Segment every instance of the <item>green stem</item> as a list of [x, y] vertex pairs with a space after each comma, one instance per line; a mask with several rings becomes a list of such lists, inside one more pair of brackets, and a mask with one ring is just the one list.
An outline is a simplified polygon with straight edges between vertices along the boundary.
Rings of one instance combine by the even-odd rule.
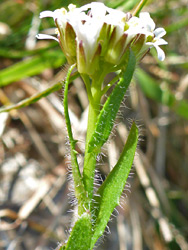
[[97, 82], [93, 81], [91, 87], [92, 98], [92, 102], [89, 102], [89, 110], [88, 117], [87, 134], [86, 139], [85, 154], [84, 165], [83, 176], [83, 180], [85, 188], [88, 194], [88, 195], [90, 202], [93, 196], [93, 186], [95, 171], [96, 164], [96, 160], [97, 154], [100, 152], [94, 152], [88, 153], [88, 148], [89, 142], [94, 132], [98, 116], [100, 112], [100, 108], [101, 94], [101, 87], [102, 83], [101, 81]]
[[63, 103], [64, 105], [64, 113], [67, 129], [68, 134], [70, 142], [71, 159], [72, 167], [72, 172], [74, 183], [75, 195], [78, 201], [78, 215], [80, 215], [84, 213], [87, 208], [88, 210], [88, 199], [85, 191], [83, 182], [79, 168], [79, 166], [77, 160], [77, 153], [75, 149], [76, 140], [74, 140], [72, 132], [70, 119], [68, 109], [68, 88], [70, 81], [70, 76], [72, 71], [75, 67], [75, 65], [72, 65], [69, 69], [67, 75], [66, 82], [65, 80], [64, 99]]
[[147, 2], [149, 0], [141, 0], [137, 7], [136, 8], [133, 12], [133, 16], [138, 16], [140, 12], [144, 6]]

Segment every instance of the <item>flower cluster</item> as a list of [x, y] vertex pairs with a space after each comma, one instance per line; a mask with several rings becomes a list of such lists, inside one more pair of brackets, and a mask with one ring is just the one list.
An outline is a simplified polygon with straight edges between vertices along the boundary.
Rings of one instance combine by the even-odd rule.
[[142, 13], [137, 17], [133, 16], [129, 13], [126, 13], [106, 7], [103, 3], [95, 2], [84, 5], [79, 8], [72, 4], [68, 6], [69, 12], [64, 8], [53, 11], [44, 11], [40, 13], [40, 18], [49, 17], [53, 17], [54, 20], [57, 27], [57, 37], [39, 34], [37, 37], [40, 39], [54, 39], [58, 41], [67, 59], [70, 64], [77, 63], [78, 72], [92, 76], [101, 70], [106, 70], [107, 73], [113, 71], [114, 67], [121, 67], [126, 61], [129, 48], [131, 48], [135, 54], [138, 61], [148, 52], [151, 47], [155, 47], [157, 51], [159, 60], [164, 60], [165, 56], [163, 50], [158, 46], [168, 43], [162, 39], [166, 32], [163, 28], [159, 28], [155, 29], [155, 24], [148, 13]]

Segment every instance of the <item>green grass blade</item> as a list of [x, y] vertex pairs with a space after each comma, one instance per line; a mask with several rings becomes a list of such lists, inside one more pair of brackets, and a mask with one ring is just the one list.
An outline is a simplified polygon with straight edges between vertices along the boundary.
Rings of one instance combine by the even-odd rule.
[[[14, 109], [19, 109], [27, 106], [37, 102], [38, 101], [42, 98], [47, 96], [52, 93], [61, 89], [64, 84], [64, 80], [63, 80], [60, 82], [56, 83], [44, 90], [33, 95], [32, 96], [25, 99], [21, 101], [16, 104], [14, 104], [0, 108], [0, 113], [4, 112], [8, 112]], [[77, 78], [80, 75], [78, 74], [80, 73], [76, 72], [70, 76], [70, 82]]]
[[25, 60], [17, 63], [7, 68], [0, 71], [0, 87], [6, 86], [7, 85], [15, 81], [17, 81], [26, 77], [32, 76], [41, 73], [44, 69], [49, 68], [55, 68], [59, 67], [65, 63], [66, 61], [65, 56], [57, 50], [58, 51], [54, 50], [55, 51], [46, 51], [37, 56], [32, 57]]
[[52, 49], [53, 47], [57, 46], [57, 42], [51, 42], [47, 47], [34, 49], [32, 50], [20, 50], [12, 49], [5, 47], [1, 47], [0, 50], [0, 57], [8, 58], [13, 59], [23, 59], [25, 57], [31, 56], [38, 55], [45, 52], [48, 53], [48, 51]]
[[140, 12], [144, 6], [146, 4], [148, 0], [141, 0], [137, 7], [136, 8], [133, 13], [133, 16], [137, 16], [138, 17]]
[[98, 150], [108, 139], [113, 127], [115, 119], [121, 103], [128, 87], [130, 83], [135, 69], [136, 63], [136, 59], [132, 51], [130, 51], [129, 61], [128, 62], [127, 67], [122, 77], [115, 87], [105, 103], [99, 115], [99, 116], [94, 133], [89, 143], [89, 147], [88, 151], [91, 152], [94, 150]]
[[0, 108], [0, 113], [4, 112], [8, 112], [14, 109], [19, 109], [25, 107], [34, 103], [38, 101], [42, 98], [47, 96], [52, 93], [61, 89], [64, 83], [65, 82], [59, 82], [42, 91], [33, 95], [33, 96], [27, 98], [23, 100], [16, 104], [14, 104]]
[[90, 249], [91, 237], [92, 233], [91, 226], [91, 219], [89, 214], [88, 213], [84, 213], [77, 221], [74, 226], [70, 235], [69, 239], [65, 248], [65, 250], [88, 250]]
[[182, 117], [188, 119], [188, 102], [184, 100], [177, 100], [175, 96], [167, 89], [163, 90], [157, 82], [146, 73], [140, 69], [138, 69], [136, 74], [137, 76], [138, 82], [142, 90], [146, 96], [152, 99], [169, 107], [177, 114]]
[[177, 21], [179, 22], [175, 22], [166, 27], [165, 28], [165, 29], [167, 33], [168, 34], [169, 34], [178, 30], [178, 31], [182, 28], [186, 27], [188, 24], [188, 18], [186, 17], [187, 18], [182, 18], [184, 19]]
[[120, 158], [115, 166], [109, 174], [106, 179], [98, 190], [97, 192], [97, 196], [95, 197], [95, 201], [98, 206], [94, 205], [96, 210], [95, 209], [96, 221], [91, 246], [93, 247], [98, 238], [102, 235], [112, 213], [114, 209], [119, 203], [120, 198], [130, 171], [133, 161], [135, 153], [138, 140], [138, 130], [135, 123], [133, 122], [128, 138]]
[[105, 4], [109, 7], [114, 8], [116, 8], [114, 9], [119, 8], [125, 11], [125, 12], [134, 8], [136, 4], [137, 5], [139, 1], [140, 0], [117, 0], [115, 1], [105, 1]]

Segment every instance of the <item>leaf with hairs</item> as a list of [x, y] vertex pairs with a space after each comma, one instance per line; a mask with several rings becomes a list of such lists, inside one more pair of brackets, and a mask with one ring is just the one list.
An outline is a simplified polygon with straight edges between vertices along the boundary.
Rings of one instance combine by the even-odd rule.
[[94, 232], [92, 238], [91, 247], [93, 247], [98, 238], [102, 235], [114, 209], [119, 203], [120, 198], [127, 180], [133, 161], [137, 145], [138, 139], [138, 129], [135, 123], [133, 122], [128, 138], [120, 157], [117, 163], [107, 177], [103, 183], [98, 190], [93, 204], [94, 208], [93, 207], [95, 222], [94, 228]]
[[135, 69], [136, 63], [136, 59], [132, 51], [130, 51], [128, 63], [125, 71], [117, 84], [108, 98], [100, 112], [96, 126], [95, 130], [93, 134], [89, 143], [89, 145], [88, 152], [92, 152], [94, 150], [98, 150], [108, 139], [113, 127], [115, 119], [127, 89], [130, 83]]
[[91, 239], [92, 233], [91, 222], [91, 218], [89, 214], [88, 213], [84, 213], [76, 222], [73, 228], [68, 241], [66, 245], [65, 250], [89, 250], [90, 248]]

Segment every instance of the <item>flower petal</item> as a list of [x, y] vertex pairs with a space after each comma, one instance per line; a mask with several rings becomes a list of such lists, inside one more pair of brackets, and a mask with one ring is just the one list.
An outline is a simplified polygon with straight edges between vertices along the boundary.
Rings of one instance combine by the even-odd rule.
[[167, 32], [163, 29], [165, 28], [157, 28], [154, 32], [155, 37], [159, 38], [163, 37], [166, 33]]
[[52, 17], [54, 18], [54, 12], [52, 11], [43, 11], [42, 13], [41, 11], [39, 18]]
[[152, 45], [154, 46], [156, 50], [158, 55], [158, 59], [161, 61], [163, 61], [165, 58], [165, 54], [163, 50], [158, 46], [154, 44]]
[[72, 63], [77, 62], [78, 71], [91, 75], [102, 65], [102, 62], [106, 63], [106, 62], [117, 66], [122, 64], [121, 60], [125, 60], [127, 53], [127, 51], [131, 46], [134, 51], [138, 61], [152, 47], [156, 48], [159, 60], [164, 60], [165, 56], [164, 51], [158, 46], [168, 44], [162, 37], [167, 33], [163, 28], [157, 28], [155, 31], [155, 24], [149, 13], [145, 12], [139, 14], [139, 17], [132, 16], [130, 13], [125, 13], [121, 11], [112, 9], [99, 2], [93, 2], [78, 8], [74, 5], [70, 4], [67, 11], [65, 8], [58, 9], [53, 12], [51, 11], [42, 11], [39, 18], [49, 17], [53, 17], [53, 18], [58, 30], [58, 37], [44, 34], [40, 34], [36, 37], [39, 39], [52, 39], [58, 41], [68, 61]]
[[44, 34], [39, 34], [35, 36], [37, 37], [35, 38], [40, 39], [49, 39], [54, 40], [58, 42], [60, 41], [55, 37], [50, 35]]
[[155, 44], [158, 45], [167, 45], [169, 43], [167, 42], [163, 39], [159, 39], [157, 40], [156, 40]]
[[153, 32], [153, 31], [155, 28], [155, 24], [153, 20], [150, 16], [151, 15], [147, 12], [142, 12], [144, 13], [140, 13], [139, 16], [140, 21], [142, 26], [148, 30], [146, 31], [152, 32]]

